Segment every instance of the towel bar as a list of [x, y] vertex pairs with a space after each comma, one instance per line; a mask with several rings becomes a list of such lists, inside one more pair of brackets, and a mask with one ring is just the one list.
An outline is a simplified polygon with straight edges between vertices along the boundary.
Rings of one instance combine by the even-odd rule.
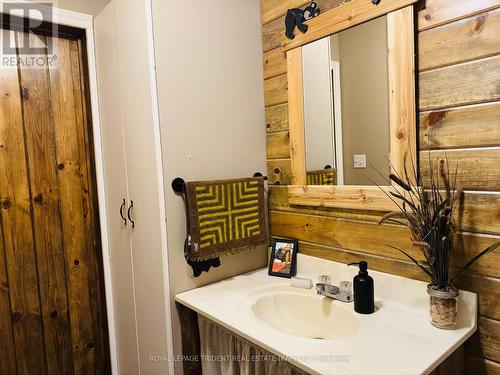
[[[171, 186], [175, 193], [180, 194], [184, 193], [185, 191], [185, 180], [182, 178], [178, 177], [174, 179], [173, 179], [171, 183]], [[265, 180], [269, 180], [267, 176], [263, 176], [261, 172], [257, 172], [255, 173], [254, 173], [253, 177], [261, 177]]]

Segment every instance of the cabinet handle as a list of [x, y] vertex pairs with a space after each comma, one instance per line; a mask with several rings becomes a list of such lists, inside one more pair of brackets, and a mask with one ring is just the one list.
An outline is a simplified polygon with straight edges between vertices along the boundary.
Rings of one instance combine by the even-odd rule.
[[120, 215], [123, 221], [124, 221], [124, 225], [127, 225], [127, 219], [124, 217], [123, 210], [124, 209], [126, 204], [126, 200], [124, 199], [123, 198], [123, 202], [121, 206], [120, 207]]
[[128, 220], [132, 223], [132, 228], [135, 228], [135, 222], [136, 221], [132, 220], [131, 215], [131, 211], [133, 207], [134, 203], [131, 199], [131, 201], [130, 205], [127, 211]]

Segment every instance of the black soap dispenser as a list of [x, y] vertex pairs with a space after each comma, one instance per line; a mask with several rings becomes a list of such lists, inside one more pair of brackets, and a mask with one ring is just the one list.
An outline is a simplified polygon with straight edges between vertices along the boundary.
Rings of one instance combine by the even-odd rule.
[[374, 283], [372, 277], [369, 276], [367, 271], [368, 265], [366, 261], [361, 261], [358, 263], [354, 263], [348, 264], [349, 266], [354, 265], [359, 265], [359, 271], [358, 275], [353, 278], [354, 300], [354, 308], [357, 313], [364, 314], [372, 314], [374, 311]]

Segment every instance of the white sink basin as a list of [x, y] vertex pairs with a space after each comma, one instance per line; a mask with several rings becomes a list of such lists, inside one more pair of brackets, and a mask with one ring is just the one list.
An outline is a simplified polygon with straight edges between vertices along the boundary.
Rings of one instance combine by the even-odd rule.
[[252, 310], [257, 318], [277, 330], [296, 336], [313, 339], [337, 339], [346, 338], [355, 335], [359, 328], [360, 322], [353, 312], [342, 306], [340, 302], [335, 302], [331, 299], [319, 296], [302, 294], [290, 292], [279, 292], [259, 297], [252, 306]]
[[[426, 289], [426, 283], [370, 270], [370, 274], [374, 279], [377, 310], [373, 315], [355, 314], [353, 303], [344, 303], [320, 296], [312, 289], [292, 288], [289, 280], [269, 276], [267, 267], [262, 269], [182, 293], [175, 296], [177, 301], [267, 351], [286, 359], [307, 373], [318, 375], [364, 375], [369, 374], [402, 375], [428, 374], [475, 332], [476, 327], [477, 307], [477, 295], [466, 291], [460, 291], [458, 307], [459, 323], [455, 330], [440, 330], [429, 324], [429, 299]], [[350, 280], [358, 272], [344, 264], [308, 256], [298, 253], [298, 276], [314, 280], [319, 274], [332, 275], [332, 283], [337, 284], [342, 280]]]

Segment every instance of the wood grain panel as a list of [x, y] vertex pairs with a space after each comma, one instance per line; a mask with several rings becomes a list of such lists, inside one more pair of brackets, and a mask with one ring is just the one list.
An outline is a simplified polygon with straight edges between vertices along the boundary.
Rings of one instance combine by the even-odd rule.
[[288, 89], [287, 74], [272, 78], [264, 81], [264, 98], [265, 106], [267, 107], [279, 104], [286, 103], [288, 100]]
[[284, 30], [281, 33], [281, 45], [284, 50], [288, 51], [295, 48], [349, 28], [399, 9], [406, 7], [416, 2], [418, 0], [385, 0], [377, 5], [365, 0], [352, 0], [335, 9], [330, 9], [324, 12], [319, 16], [306, 21], [309, 27], [308, 31], [304, 34], [299, 32], [295, 32], [295, 38], [291, 40], [286, 37]]
[[492, 194], [484, 193], [465, 193], [457, 209], [455, 218], [458, 226], [462, 231], [494, 234], [499, 235], [500, 233], [500, 194], [496, 193]]
[[280, 47], [281, 43], [281, 32], [283, 31], [285, 23], [285, 16], [282, 16], [272, 21], [267, 23], [262, 26], [262, 44], [263, 52], [267, 52]]
[[[372, 218], [367, 221], [378, 221], [386, 211], [398, 210], [392, 201], [387, 199], [386, 194], [380, 189], [390, 190], [386, 188], [374, 188], [370, 186], [345, 186], [341, 188], [333, 186], [327, 189], [317, 186], [306, 186], [294, 185], [288, 187], [288, 193], [281, 196], [283, 201], [279, 203], [274, 199], [271, 203], [283, 209], [285, 207], [294, 212], [305, 212], [314, 213], [314, 209], [323, 209], [321, 216], [326, 212], [330, 212], [332, 216], [353, 218], [364, 220]], [[494, 193], [490, 194], [486, 193], [467, 192], [463, 196], [455, 211], [454, 217], [459, 230], [466, 232], [500, 234], [500, 193]], [[339, 210], [350, 210], [350, 215], [343, 215], [333, 214]], [[308, 207], [310, 210], [303, 211], [299, 210], [300, 207]], [[369, 211], [376, 212], [369, 217]]]
[[418, 30], [421, 31], [460, 19], [468, 17], [500, 6], [500, 0], [478, 0], [468, 1], [446, 0], [425, 0], [425, 8], [418, 13]]
[[10, 111], [11, 104], [10, 93], [8, 90], [9, 86], [13, 81], [18, 88], [17, 79], [17, 72], [4, 69], [0, 73], [0, 85], [3, 89], [0, 93], [0, 165], [1, 169], [0, 178], [0, 373], [8, 375], [17, 375], [16, 359], [12, 317], [10, 302], [9, 287], [9, 282], [7, 268], [7, 256], [3, 234], [4, 228], [2, 222], [2, 210], [4, 206], [8, 208], [10, 200], [7, 196], [6, 182], [8, 181], [5, 174], [7, 168], [5, 147], [8, 143], [7, 135], [11, 117], [19, 125], [21, 121], [20, 114], [19, 96], [15, 100], [17, 104], [13, 103], [17, 111]]
[[[300, 241], [299, 246], [300, 252], [303, 254], [331, 260], [347, 264], [364, 260], [368, 262], [370, 269], [410, 278], [422, 281], [428, 281], [427, 276], [414, 264], [406, 260], [395, 259], [359, 251], [321, 245]], [[479, 314], [490, 318], [497, 319], [500, 317], [500, 307], [496, 301], [500, 298], [500, 279], [486, 277], [469, 273], [465, 273], [457, 279], [457, 286], [461, 289], [471, 291], [478, 294], [479, 306]]]
[[84, 225], [87, 238], [86, 244], [89, 261], [88, 266], [88, 281], [93, 325], [94, 341], [87, 343], [87, 349], [94, 351], [94, 365], [97, 373], [110, 374], [111, 370], [109, 347], [107, 317], [104, 278], [104, 271], [102, 261], [102, 248], [100, 240], [100, 231], [97, 192], [94, 155], [89, 81], [84, 58], [86, 56], [85, 47], [82, 40], [70, 43], [74, 96], [80, 98], [82, 111], [76, 111], [77, 121], [81, 125], [77, 127], [81, 171], [83, 175], [82, 182]]
[[303, 206], [318, 207], [341, 208], [345, 209], [349, 208], [363, 210], [388, 211], [396, 210], [397, 206], [387, 196], [392, 189], [389, 187], [363, 186], [323, 186], [293, 185], [288, 187], [288, 196], [290, 205]]
[[274, 49], [265, 53], [263, 59], [263, 63], [264, 79], [269, 79], [281, 75], [286, 74], [287, 70], [286, 59], [286, 53], [279, 49]]
[[[410, 244], [408, 228], [398, 225], [379, 225], [375, 223], [370, 223], [313, 215], [307, 215], [272, 211], [270, 217], [271, 231], [272, 235], [298, 239], [304, 241], [335, 247], [360, 251], [376, 255], [398, 259], [407, 260], [404, 255], [388, 246], [389, 245], [403, 249], [416, 258], [422, 259], [421, 251]], [[461, 266], [486, 247], [495, 242], [496, 238], [461, 234], [457, 234], [454, 239], [454, 249], [451, 264], [456, 267]], [[480, 260], [470, 269], [471, 272], [494, 277], [500, 277], [500, 253], [493, 252]]]
[[409, 6], [387, 14], [388, 56], [388, 67], [390, 134], [390, 151], [391, 167], [394, 173], [406, 170], [410, 171], [415, 170], [417, 165], [416, 134], [415, 76], [413, 6]]
[[[6, 262], [8, 281], [2, 285], [2, 291], [8, 291], [10, 298], [10, 311], [1, 310], [2, 318], [13, 322], [13, 330], [15, 345], [10, 346], [6, 340], [1, 343], [9, 346], [1, 353], [9, 357], [6, 365], [17, 359], [18, 374], [46, 374], [44, 344], [42, 338], [42, 325], [36, 268], [35, 246], [33, 237], [29, 186], [22, 118], [21, 95], [17, 69], [0, 69], [0, 178], [1, 220], [4, 254]], [[11, 354], [15, 348], [15, 355]], [[20, 231], [20, 227], [26, 230]], [[8, 332], [2, 330], [2, 334]]]
[[[198, 321], [198, 314], [193, 310], [176, 301], [175, 304], [178, 314], [180, 322], [180, 326], [182, 341], [182, 354], [186, 358], [183, 362], [183, 375], [202, 374], [202, 365], [200, 360], [201, 356], [200, 343], [200, 335]], [[187, 358], [195, 358], [192, 360], [187, 360]]]
[[419, 74], [419, 87], [420, 91], [419, 100], [420, 111], [485, 102], [499, 101], [500, 97], [500, 56], [492, 57], [424, 72]]
[[467, 354], [465, 355], [464, 372], [465, 375], [500, 375], [500, 364], [486, 359], [473, 356]]
[[289, 0], [285, 1], [281, 0], [261, 0], [261, 17], [262, 25], [286, 13], [288, 9], [293, 8], [298, 8], [308, 3], [308, 1], [300, 0]]
[[466, 351], [470, 354], [478, 357], [482, 357], [496, 362], [500, 362], [500, 321], [483, 317], [479, 317], [478, 322], [478, 330], [466, 344]]
[[289, 129], [288, 115], [288, 104], [286, 103], [284, 104], [268, 107], [265, 109], [266, 131], [268, 133], [272, 133], [276, 132], [285, 131]]
[[52, 38], [53, 47], [57, 48], [59, 68], [49, 70], [50, 87], [53, 123], [55, 128], [55, 150], [59, 191], [60, 209], [62, 224], [62, 231], [66, 265], [66, 281], [68, 288], [68, 297], [74, 369], [74, 374], [87, 374], [93, 371], [94, 365], [94, 351], [86, 345], [94, 342], [92, 312], [89, 288], [89, 275], [88, 268], [91, 261], [88, 251], [87, 244], [93, 244], [86, 232], [84, 223], [85, 209], [90, 206], [88, 197], [84, 195], [82, 180], [84, 176], [85, 149], [80, 149], [80, 143], [78, 137], [78, 129], [83, 127], [81, 91], [78, 80], [78, 89], [74, 89], [73, 69], [78, 70], [78, 60], [73, 61], [71, 54], [70, 45], [78, 42], [66, 39]]
[[[404, 259], [399, 253], [391, 250], [384, 245], [385, 243], [390, 244], [411, 250], [408, 240], [404, 237], [407, 233], [405, 229], [401, 227], [391, 226], [380, 227], [375, 224], [358, 223], [347, 220], [342, 220], [327, 218], [322, 218], [310, 215], [287, 214], [279, 212], [273, 212], [271, 216], [272, 231], [273, 235], [290, 237], [336, 247], [355, 249], [394, 258]], [[360, 232], [364, 234], [361, 239], [356, 233]], [[416, 256], [417, 252], [412, 251]], [[370, 250], [362, 250], [366, 248]]]
[[[70, 374], [73, 370], [73, 361], [67, 295], [63, 241], [61, 230], [61, 218], [59, 208], [59, 189], [56, 172], [56, 162], [54, 138], [54, 129], [52, 125], [50, 95], [47, 69], [20, 69], [20, 82], [23, 89], [23, 111], [28, 160], [29, 177], [31, 184], [35, 244], [37, 252], [37, 260], [41, 306], [42, 310], [47, 369], [50, 374]], [[44, 48], [45, 43], [32, 34], [30, 38], [30, 45]], [[18, 41], [22, 39], [22, 34], [17, 34]]]
[[288, 192], [289, 186], [269, 186], [269, 207], [271, 210], [275, 210], [299, 213], [333, 217], [373, 222], [378, 222], [385, 212], [370, 210], [360, 210], [340, 208], [335, 208], [302, 206], [297, 206], [291, 205], [288, 196]]
[[[456, 211], [455, 219], [460, 231], [493, 234], [497, 235], [500, 234], [500, 194], [466, 192], [460, 202]], [[269, 198], [269, 205], [270, 209], [307, 214], [314, 214], [318, 215], [373, 222], [378, 222], [384, 213], [371, 210], [358, 210], [346, 208], [339, 208], [295, 206], [290, 204], [288, 193], [288, 187], [278, 186], [272, 186], [270, 191]]]
[[433, 149], [477, 147], [500, 146], [500, 103], [496, 102], [491, 104], [484, 104], [420, 113], [420, 122], [419, 132], [420, 138], [420, 148], [425, 149], [429, 148]]
[[440, 375], [461, 374], [463, 373], [464, 359], [464, 345], [462, 345], [451, 354], [434, 370], [429, 375]]
[[448, 159], [450, 169], [453, 173], [458, 163], [457, 185], [466, 190], [493, 191], [500, 191], [500, 148], [488, 148], [484, 149], [473, 149], [438, 151], [420, 151], [421, 178], [423, 186], [429, 186], [430, 178], [429, 158], [433, 161], [434, 171], [438, 171], [439, 161]]
[[269, 184], [286, 185], [291, 183], [291, 159], [274, 159], [267, 161], [267, 172], [269, 180]]
[[465, 274], [458, 278], [457, 279], [456, 286], [461, 289], [472, 291], [478, 294], [479, 308], [479, 314], [483, 316], [498, 320], [500, 319], [500, 307], [497, 301], [500, 297], [498, 293], [500, 290], [500, 279], [477, 275], [469, 274]]
[[290, 139], [289, 134], [286, 130], [285, 132], [274, 133], [268, 134], [266, 138], [267, 140], [267, 159], [282, 159], [290, 157]]
[[444, 66], [482, 58], [500, 53], [500, 38], [497, 37], [500, 33], [500, 8], [489, 12], [482, 13], [472, 17], [426, 31], [420, 33], [418, 39], [418, 56], [419, 70], [422, 71]]
[[[303, 206], [311, 208], [306, 212], [313, 213], [315, 209], [323, 208], [322, 215], [330, 209], [336, 210], [331, 212], [335, 212], [339, 209], [350, 210], [352, 216], [357, 219], [365, 220], [370, 217], [366, 211], [376, 211], [369, 221], [377, 221], [383, 215], [382, 211], [388, 211], [397, 210], [397, 208], [380, 189], [369, 186], [343, 186], [340, 190], [337, 186], [327, 189], [315, 186], [288, 186], [288, 193], [281, 196], [282, 202], [278, 203], [273, 199], [272, 204], [279, 205], [280, 209], [287, 207], [290, 211], [300, 212], [299, 207]], [[500, 194], [496, 193], [491, 194], [485, 193], [466, 192], [457, 207], [454, 217], [459, 230], [468, 232], [500, 234]], [[332, 214], [331, 216], [337, 217], [350, 216], [345, 215]], [[353, 214], [357, 209], [359, 213]], [[295, 207], [290, 210], [290, 206]]]
[[[262, 37], [263, 51], [266, 52], [279, 47], [282, 45], [282, 35], [285, 29], [285, 18], [284, 13], [280, 17], [268, 22], [262, 26]], [[323, 13], [349, 2], [351, 0], [316, 0], [318, 7], [321, 11]]]
[[353, 0], [318, 0], [314, 2], [316, 2], [318, 7], [320, 10], [320, 15], [326, 12], [336, 8], [344, 5], [348, 3]]
[[287, 52], [287, 68], [289, 84], [288, 98], [289, 120], [290, 148], [292, 179], [292, 184], [306, 185], [306, 179], [305, 142], [304, 115], [303, 98], [302, 54], [302, 50], [298, 48]]
[[[17, 371], [15, 347], [13, 332], [13, 326], [9, 296], [9, 286], [7, 270], [5, 249], [2, 231], [1, 214], [0, 215], [0, 373], [7, 375], [16, 375]], [[0, 205], [4, 204], [3, 203], [0, 197]]]

